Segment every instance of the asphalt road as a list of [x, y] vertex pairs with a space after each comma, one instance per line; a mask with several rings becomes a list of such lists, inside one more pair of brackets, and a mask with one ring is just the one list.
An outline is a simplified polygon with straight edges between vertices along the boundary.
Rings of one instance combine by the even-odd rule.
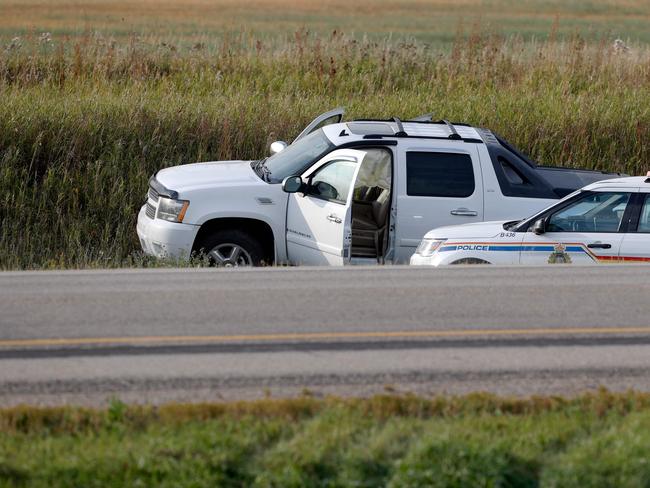
[[145, 270], [0, 273], [0, 406], [26, 402], [42, 404], [101, 404], [113, 397], [142, 402], [217, 400], [308, 394], [366, 395], [383, 392], [456, 393], [485, 390], [501, 394], [572, 394], [602, 386], [615, 390], [637, 389], [650, 391], [650, 266], [567, 267], [557, 266], [529, 268], [465, 267], [438, 269], [399, 267], [367, 268], [287, 268], [248, 270]]

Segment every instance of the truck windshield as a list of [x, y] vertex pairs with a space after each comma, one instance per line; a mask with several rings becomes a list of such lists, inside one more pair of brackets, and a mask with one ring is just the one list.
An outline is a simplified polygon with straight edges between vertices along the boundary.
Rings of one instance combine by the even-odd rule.
[[321, 128], [306, 136], [285, 148], [284, 150], [268, 158], [265, 162], [265, 166], [270, 172], [270, 182], [281, 182], [285, 177], [301, 173], [306, 166], [318, 159], [323, 155], [331, 150], [334, 146], [325, 135]]

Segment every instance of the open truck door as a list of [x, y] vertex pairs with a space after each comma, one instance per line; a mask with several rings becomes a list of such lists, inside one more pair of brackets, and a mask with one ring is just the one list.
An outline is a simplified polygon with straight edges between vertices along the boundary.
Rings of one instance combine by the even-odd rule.
[[352, 233], [351, 220], [352, 195], [361, 164], [366, 153], [362, 151], [350, 149], [332, 151], [301, 177], [297, 176], [288, 177], [283, 184], [285, 191], [291, 193], [288, 200], [286, 237], [288, 258], [291, 263], [306, 265], [343, 265], [349, 263]]

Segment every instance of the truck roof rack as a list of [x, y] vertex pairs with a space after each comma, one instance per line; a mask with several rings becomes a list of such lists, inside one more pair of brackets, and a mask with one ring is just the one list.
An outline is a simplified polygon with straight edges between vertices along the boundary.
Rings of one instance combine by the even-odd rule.
[[[447, 140], [455, 140], [473, 143], [482, 143], [483, 141], [476, 130], [473, 126], [461, 123], [455, 124], [443, 119], [438, 121], [428, 120], [424, 120], [425, 116], [418, 116], [418, 120], [410, 120], [402, 121], [399, 117], [394, 117], [387, 119], [358, 119], [348, 122], [352, 131], [361, 135], [366, 139], [381, 139], [393, 137], [404, 138], [404, 137], [413, 138]], [[371, 124], [367, 125], [360, 129], [356, 132], [354, 127], [354, 123], [369, 123], [378, 123], [378, 127], [376, 133]], [[461, 133], [456, 129], [455, 125], [471, 129], [475, 131], [466, 131]], [[466, 132], [473, 132], [472, 136]], [[425, 117], [431, 117], [428, 113]], [[386, 125], [390, 125], [389, 129]]]
[[443, 119], [442, 118], [440, 122], [446, 124], [450, 131], [449, 139], [458, 140], [462, 139], [461, 138], [461, 137], [456, 130], [453, 124], [448, 121], [448, 120]]
[[[422, 124], [442, 124], [446, 123], [442, 120], [438, 120], [434, 121], [432, 118], [433, 114], [426, 114], [419, 116], [412, 119], [407, 119], [402, 122]], [[346, 122], [394, 122], [394, 117], [386, 119], [374, 118], [361, 118], [353, 119]], [[474, 127], [470, 124], [465, 123], [461, 122], [449, 122], [455, 126]]]
[[[401, 137], [416, 139], [450, 140], [450, 137], [432, 136], [410, 135], [406, 134], [406, 135], [401, 136], [397, 134], [366, 134], [362, 137], [366, 140], [371, 139], [379, 139]], [[456, 140], [468, 143], [478, 143], [480, 144], [484, 142], [483, 140], [476, 138], [463, 138], [459, 136], [459, 137], [452, 140]]]
[[[441, 119], [437, 121], [432, 120], [432, 114], [425, 114], [412, 119], [405, 120], [409, 123], [445, 125], [450, 129], [450, 139], [460, 139], [462, 138], [455, 129], [455, 125], [467, 127], [473, 127], [469, 124], [463, 123], [453, 123], [445, 119]], [[397, 134], [404, 132], [403, 124], [400, 118], [396, 117], [393, 117], [388, 119], [355, 119], [351, 122], [392, 122], [396, 123], [398, 130]]]
[[394, 118], [392, 120], [396, 123], [398, 130], [395, 134], [395, 136], [400, 137], [408, 137], [408, 135], [405, 131], [403, 125], [401, 121], [398, 117], [393, 117]]

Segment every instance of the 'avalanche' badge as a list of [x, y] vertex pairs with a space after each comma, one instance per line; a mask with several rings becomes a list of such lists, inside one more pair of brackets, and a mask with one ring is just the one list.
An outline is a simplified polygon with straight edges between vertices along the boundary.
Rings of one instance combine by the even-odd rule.
[[554, 252], [550, 255], [548, 259], [548, 263], [553, 264], [559, 263], [562, 264], [567, 264], [572, 262], [570, 257], [566, 250], [566, 246], [561, 243], [559, 243], [554, 246]]

